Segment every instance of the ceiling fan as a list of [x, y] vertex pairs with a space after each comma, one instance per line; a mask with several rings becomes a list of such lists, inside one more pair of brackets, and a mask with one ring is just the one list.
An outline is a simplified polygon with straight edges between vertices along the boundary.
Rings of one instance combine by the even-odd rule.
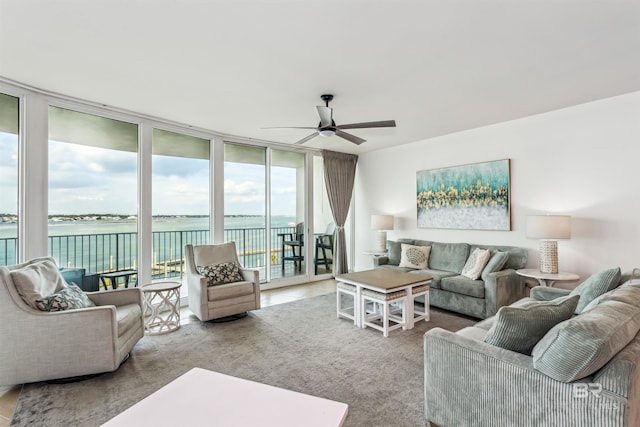
[[322, 94], [321, 99], [325, 102], [325, 106], [317, 106], [318, 113], [320, 117], [320, 121], [317, 127], [271, 127], [262, 129], [312, 129], [316, 131], [300, 140], [294, 144], [302, 144], [310, 140], [315, 137], [320, 136], [327, 137], [335, 135], [353, 143], [358, 145], [366, 141], [366, 140], [351, 134], [343, 131], [347, 129], [376, 128], [381, 127], [395, 127], [396, 124], [394, 120], [379, 121], [337, 125], [332, 117], [333, 108], [329, 107], [329, 103], [333, 98], [333, 94]]

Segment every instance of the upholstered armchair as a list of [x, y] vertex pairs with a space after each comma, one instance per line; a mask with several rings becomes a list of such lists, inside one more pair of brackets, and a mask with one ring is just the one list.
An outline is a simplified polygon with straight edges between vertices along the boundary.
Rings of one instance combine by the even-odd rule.
[[58, 270], [53, 258], [43, 257], [9, 267], [0, 267], [0, 351], [0, 386], [75, 377], [106, 372], [115, 371], [144, 334], [142, 295], [138, 288], [89, 293], [83, 293], [79, 288], [75, 288], [80, 295], [89, 297], [91, 306], [60, 311], [41, 311], [34, 302], [38, 293], [47, 296], [68, 288]]
[[[245, 313], [251, 310], [260, 309], [260, 298], [259, 271], [241, 268], [236, 251], [235, 242], [213, 245], [185, 245], [188, 288], [188, 301], [190, 310], [202, 321], [206, 321]], [[227, 263], [235, 263], [238, 267], [239, 276], [235, 282], [215, 284], [202, 273], [204, 267], [212, 267]]]

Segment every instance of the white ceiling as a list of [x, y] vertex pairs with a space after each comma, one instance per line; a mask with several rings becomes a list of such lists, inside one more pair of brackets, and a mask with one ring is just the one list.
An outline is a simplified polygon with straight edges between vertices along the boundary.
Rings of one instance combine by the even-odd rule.
[[640, 0], [539, 0], [529, 1], [459, 0], [422, 1], [388, 0], [91, 0], [0, 0], [0, 76], [34, 87], [224, 133], [265, 140], [291, 143], [311, 133], [305, 130], [270, 131], [259, 128], [273, 126], [317, 126], [317, 109], [322, 93], [334, 93], [334, 118], [337, 124], [395, 119], [398, 128], [354, 130], [350, 132], [369, 140], [359, 147], [336, 137], [311, 139], [308, 146], [357, 153], [388, 147], [640, 90]]

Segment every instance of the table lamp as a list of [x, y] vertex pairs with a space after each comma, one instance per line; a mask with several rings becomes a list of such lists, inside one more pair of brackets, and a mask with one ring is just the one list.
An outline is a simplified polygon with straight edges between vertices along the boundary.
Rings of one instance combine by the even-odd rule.
[[539, 253], [539, 270], [544, 273], [558, 274], [558, 262], [557, 239], [570, 239], [571, 235], [571, 217], [564, 215], [533, 215], [527, 217], [527, 238], [533, 238], [540, 239]]
[[378, 230], [376, 241], [375, 252], [386, 252], [386, 242], [387, 238], [386, 234], [386, 230], [394, 230], [394, 217], [390, 215], [371, 215], [371, 229]]

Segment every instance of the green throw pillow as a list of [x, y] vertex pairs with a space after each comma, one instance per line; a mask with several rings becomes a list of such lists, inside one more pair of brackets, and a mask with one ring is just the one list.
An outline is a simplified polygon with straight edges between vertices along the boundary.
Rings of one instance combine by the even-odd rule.
[[244, 280], [240, 272], [238, 263], [233, 261], [231, 262], [227, 262], [204, 266], [198, 266], [197, 271], [202, 275], [207, 278], [208, 286], [212, 286], [236, 282]]
[[571, 291], [569, 296], [580, 295], [580, 300], [575, 311], [576, 314], [580, 314], [591, 302], [599, 296], [615, 288], [619, 283], [621, 272], [620, 267], [612, 269], [606, 270], [592, 275], [581, 284]]
[[505, 306], [500, 308], [494, 322], [486, 336], [484, 341], [495, 346], [518, 352], [523, 354], [530, 355], [533, 349], [549, 330], [559, 323], [571, 318], [579, 301], [580, 297], [576, 295], [563, 297], [548, 301], [529, 301], [517, 306]]
[[41, 311], [50, 311], [48, 312], [60, 311], [90, 307], [95, 305], [81, 289], [73, 282], [72, 283], [66, 284], [63, 289], [58, 292], [49, 295], [38, 299], [35, 302], [37, 308]]
[[494, 272], [502, 270], [506, 264], [509, 258], [509, 253], [504, 251], [492, 251], [492, 255], [489, 261], [482, 272], [481, 275], [483, 281], [487, 281], [487, 275]]
[[388, 263], [394, 265], [399, 265], [401, 258], [401, 243], [399, 242], [389, 240], [387, 241], [388, 251]]

